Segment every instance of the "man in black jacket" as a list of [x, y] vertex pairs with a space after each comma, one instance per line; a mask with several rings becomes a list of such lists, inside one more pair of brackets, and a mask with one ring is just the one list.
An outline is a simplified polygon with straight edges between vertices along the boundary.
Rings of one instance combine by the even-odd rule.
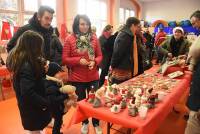
[[[142, 73], [143, 73], [143, 61], [142, 54], [141, 49], [142, 51], [142, 45], [140, 41], [140, 37], [136, 35], [140, 32], [141, 28], [140, 22], [137, 18], [133, 17], [129, 17], [126, 22], [126, 24], [119, 33], [116, 38], [114, 45], [113, 53], [111, 61], [112, 73], [111, 77], [112, 79], [112, 83], [116, 83], [118, 84], [127, 80], [133, 77]], [[135, 64], [137, 69], [138, 69], [136, 74], [134, 71], [134, 62], [136, 63], [135, 58], [138, 62], [138, 64]], [[137, 50], [137, 57], [134, 57], [134, 51]], [[134, 49], [134, 43], [137, 47], [137, 49]], [[135, 37], [135, 41], [134, 39]], [[135, 43], [136, 41], [136, 45]]]
[[25, 25], [20, 28], [19, 29], [15, 34], [12, 39], [8, 42], [7, 46], [7, 50], [8, 52], [13, 49], [16, 44], [18, 39], [25, 31], [30, 30], [37, 32], [42, 35], [43, 39], [44, 37], [44, 41], [43, 52], [45, 57], [48, 61], [50, 58], [50, 46], [51, 38], [53, 31], [53, 27], [52, 29], [51, 23], [53, 18], [54, 10], [51, 8], [47, 6], [40, 6], [40, 8], [38, 10], [29, 21], [29, 24]]
[[[190, 87], [190, 92], [189, 97], [187, 103], [189, 110], [190, 108], [189, 118], [185, 132], [185, 134], [200, 134], [200, 59], [199, 61], [200, 55], [199, 56], [200, 50], [200, 36], [198, 36], [198, 37], [195, 42], [194, 42], [190, 48], [189, 54], [190, 62], [191, 65], [194, 66], [193, 71], [192, 81]], [[192, 14], [190, 19], [193, 26], [194, 27], [198, 29], [200, 29], [200, 9]], [[191, 61], [196, 61], [195, 63]], [[190, 57], [191, 55], [191, 59]]]

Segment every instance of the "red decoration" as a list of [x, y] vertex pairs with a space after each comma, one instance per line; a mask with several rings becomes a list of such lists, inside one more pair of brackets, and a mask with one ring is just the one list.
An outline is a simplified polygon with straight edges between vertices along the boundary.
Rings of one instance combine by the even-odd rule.
[[61, 32], [60, 36], [62, 40], [66, 40], [65, 39], [67, 35], [67, 29], [66, 24], [62, 24], [61, 27]]
[[9, 40], [12, 36], [9, 22], [6, 22], [2, 21], [2, 27], [1, 36], [1, 40]]

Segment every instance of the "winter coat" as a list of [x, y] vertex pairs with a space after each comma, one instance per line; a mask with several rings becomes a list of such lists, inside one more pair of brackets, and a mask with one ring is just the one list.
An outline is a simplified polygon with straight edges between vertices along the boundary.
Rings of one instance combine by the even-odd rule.
[[91, 39], [91, 43], [94, 50], [95, 56], [95, 60], [94, 58], [95, 64], [95, 65], [93, 69], [91, 70], [86, 66], [80, 65], [80, 60], [82, 57], [88, 60], [89, 62], [89, 59], [88, 52], [78, 52], [77, 45], [76, 47], [76, 42], [77, 38], [75, 34], [72, 34], [67, 38], [65, 43], [64, 45], [62, 58], [63, 62], [63, 64], [68, 66], [70, 71], [69, 72], [69, 81], [74, 82], [90, 82], [95, 80], [99, 80], [98, 65], [101, 63], [102, 57], [101, 49], [97, 38], [95, 37], [97, 36], [92, 35]]
[[[111, 61], [111, 67], [114, 68], [125, 70], [134, 70], [133, 55], [133, 41], [134, 37], [132, 33], [129, 28], [124, 28], [123, 30], [119, 32], [118, 36], [116, 38], [114, 45], [113, 53]], [[139, 74], [143, 73], [144, 69], [143, 68], [143, 48], [141, 42], [139, 38], [137, 38], [138, 54], [138, 74]]]
[[193, 70], [193, 69], [195, 66], [200, 60], [199, 61], [200, 57], [200, 36], [198, 36], [198, 37], [193, 43], [190, 48], [188, 55], [188, 62], [190, 63], [189, 68], [192, 72]]
[[54, 82], [49, 80], [45, 80], [46, 95], [48, 99], [50, 102], [50, 110], [53, 116], [54, 118], [54, 116], [57, 117], [56, 115], [64, 114], [64, 100], [67, 99], [68, 99], [68, 95], [66, 94], [61, 93], [59, 90], [59, 89], [61, 86], [56, 83], [58, 82]]
[[13, 85], [15, 91], [19, 109], [22, 123], [24, 129], [33, 131], [36, 130], [41, 130], [45, 128], [51, 120], [50, 112], [48, 107], [50, 102], [46, 99], [45, 94], [44, 77], [41, 73], [41, 77], [37, 79], [34, 74], [33, 69], [29, 63], [24, 63], [22, 66], [18, 75], [18, 77], [14, 77]]
[[164, 54], [162, 55], [167, 56], [168, 53], [172, 53], [173, 56], [176, 57], [180, 55], [183, 55], [188, 54], [189, 49], [190, 45], [190, 42], [186, 39], [182, 38], [184, 39], [182, 39], [178, 42], [173, 41], [172, 43], [172, 40], [176, 40], [174, 38], [174, 36], [170, 36], [172, 37], [167, 38], [161, 45], [159, 50], [161, 54]]
[[60, 66], [62, 63], [62, 51], [63, 47], [59, 39], [56, 35], [57, 34], [53, 34], [52, 37], [50, 45], [50, 60], [51, 62], [55, 62], [59, 64]]
[[194, 68], [193, 72], [192, 81], [190, 87], [190, 91], [187, 103], [187, 105], [190, 110], [198, 112], [199, 109], [200, 111], [200, 77], [199, 79], [200, 73], [200, 61], [198, 61], [198, 62]]
[[39, 22], [37, 18], [37, 14], [36, 12], [30, 20], [29, 19], [29, 24], [25, 25], [18, 29], [18, 30], [11, 39], [8, 43], [7, 46], [7, 51], [9, 52], [16, 44], [18, 39], [25, 31], [30, 30], [37, 32], [42, 35], [42, 36], [44, 39], [44, 45], [43, 52], [46, 59], [49, 60], [50, 58], [50, 45], [51, 37], [53, 33], [53, 28], [51, 27], [48, 29], [42, 27]]

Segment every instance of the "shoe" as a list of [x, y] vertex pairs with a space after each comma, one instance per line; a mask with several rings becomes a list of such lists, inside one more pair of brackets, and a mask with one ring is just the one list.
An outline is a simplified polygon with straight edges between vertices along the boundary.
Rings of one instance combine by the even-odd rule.
[[82, 124], [81, 130], [81, 134], [88, 134], [88, 132], [89, 128], [87, 127], [89, 127], [88, 124]]
[[102, 129], [100, 126], [96, 126], [95, 128], [94, 126], [96, 134], [103, 134]]

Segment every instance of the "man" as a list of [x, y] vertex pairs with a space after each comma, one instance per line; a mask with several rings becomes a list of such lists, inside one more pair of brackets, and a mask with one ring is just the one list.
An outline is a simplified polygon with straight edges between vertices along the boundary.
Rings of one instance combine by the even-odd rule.
[[152, 40], [152, 34], [151, 36], [150, 32], [148, 28], [145, 28], [143, 35], [146, 40], [145, 46], [146, 46], [148, 53], [148, 58], [151, 62], [152, 58], [152, 51], [153, 47]]
[[[181, 55], [187, 55], [189, 50], [189, 48], [191, 44], [188, 40], [184, 38], [184, 30], [180, 27], [175, 27], [173, 30], [173, 35], [169, 37], [160, 45], [159, 52], [160, 53], [164, 56], [164, 58], [168, 57], [170, 58], [177, 57]], [[165, 58], [164, 62], [166, 60]]]
[[118, 84], [127, 80], [139, 74], [143, 73], [143, 63], [141, 48], [141, 46], [138, 41], [141, 39], [137, 37], [137, 35], [141, 29], [140, 20], [134, 17], [129, 17], [126, 22], [125, 26], [123, 28], [119, 33], [115, 41], [114, 46], [113, 53], [111, 61], [112, 72], [111, 76], [112, 80], [112, 83], [114, 83]]
[[102, 34], [99, 38], [99, 41], [100, 43], [103, 56], [103, 57], [100, 67], [102, 70], [100, 76], [99, 84], [100, 88], [104, 83], [105, 79], [105, 77], [108, 73], [109, 68], [110, 64], [110, 62], [112, 55], [112, 44], [108, 44], [108, 41], [112, 35], [113, 30], [113, 26], [112, 26], [108, 24], [108, 25], [105, 26], [103, 30]]
[[[193, 71], [193, 75], [191, 84], [190, 88], [190, 92], [187, 104], [189, 109], [190, 109], [189, 119], [187, 123], [187, 128], [186, 126], [185, 134], [199, 134], [200, 132], [200, 78], [199, 80], [200, 72], [200, 36], [198, 36], [198, 37], [194, 43], [192, 45], [189, 51], [188, 57], [190, 64], [189, 70]], [[200, 30], [200, 10], [196, 10], [191, 16], [191, 22], [193, 26], [194, 27]]]
[[44, 40], [43, 52], [46, 59], [49, 60], [50, 58], [50, 44], [51, 38], [53, 31], [53, 27], [52, 29], [51, 23], [53, 18], [54, 10], [51, 8], [47, 6], [40, 6], [40, 8], [38, 10], [29, 21], [29, 24], [26, 25], [21, 27], [15, 34], [12, 39], [8, 42], [7, 46], [7, 50], [8, 52], [13, 49], [16, 44], [18, 39], [25, 31], [30, 30], [37, 32], [43, 36]]

